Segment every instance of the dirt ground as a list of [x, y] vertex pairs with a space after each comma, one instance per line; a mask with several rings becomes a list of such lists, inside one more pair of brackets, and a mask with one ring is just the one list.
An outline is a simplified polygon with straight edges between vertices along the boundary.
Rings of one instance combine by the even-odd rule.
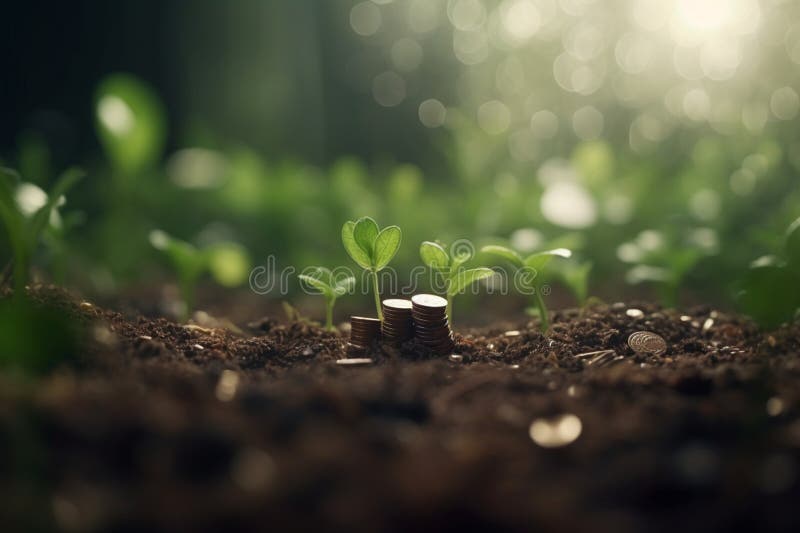
[[[400, 347], [373, 346], [368, 366], [342, 366], [347, 332], [327, 333], [312, 325], [258, 317], [234, 330], [122, 315], [72, 297], [52, 286], [35, 289], [33, 298], [77, 318], [85, 328], [80, 359], [32, 381], [0, 372], [0, 522], [2, 531], [441, 531], [445, 530], [633, 532], [646, 531], [800, 531], [800, 323], [763, 334], [747, 320], [702, 306], [678, 311], [643, 303], [617, 303], [557, 312], [547, 336], [528, 320], [480, 329], [456, 330], [456, 357], [431, 354], [412, 341]], [[636, 355], [627, 344], [628, 335], [641, 329], [662, 335], [669, 347], [664, 355]], [[605, 355], [582, 355], [599, 350], [613, 350]]]

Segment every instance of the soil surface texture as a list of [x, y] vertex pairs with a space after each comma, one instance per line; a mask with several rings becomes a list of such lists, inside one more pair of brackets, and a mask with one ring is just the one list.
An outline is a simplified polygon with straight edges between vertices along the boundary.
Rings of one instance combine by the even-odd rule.
[[[437, 355], [412, 341], [399, 346], [373, 345], [364, 356], [347, 354], [348, 331], [329, 333], [312, 324], [257, 317], [239, 328], [125, 316], [73, 297], [55, 287], [38, 287], [30, 292], [37, 305], [54, 307], [83, 325], [79, 357], [35, 379], [0, 371], [0, 531], [448, 531], [452, 530], [613, 532], [706, 531], [800, 531], [800, 323], [762, 333], [747, 319], [702, 306], [678, 311], [644, 303], [619, 303], [555, 312], [547, 335], [540, 334], [537, 322], [526, 319], [479, 329], [455, 329], [453, 354]], [[664, 354], [636, 354], [626, 342], [637, 331], [651, 331], [667, 341]], [[369, 358], [371, 362], [346, 366], [336, 361], [349, 357]]]

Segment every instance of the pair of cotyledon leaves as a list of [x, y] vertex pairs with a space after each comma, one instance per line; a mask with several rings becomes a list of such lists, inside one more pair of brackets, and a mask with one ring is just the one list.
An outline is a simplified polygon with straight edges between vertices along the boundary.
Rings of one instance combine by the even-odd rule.
[[322, 267], [316, 267], [312, 272], [305, 274], [300, 274], [299, 278], [308, 285], [317, 290], [328, 299], [335, 299], [345, 294], [353, 288], [355, 284], [355, 277], [351, 276], [337, 276], [329, 269]]
[[387, 266], [398, 250], [402, 239], [401, 229], [397, 226], [389, 226], [381, 230], [375, 220], [369, 217], [363, 217], [355, 221], [347, 221], [342, 228], [342, 239], [344, 247], [352, 259], [360, 266], [365, 269], [377, 272]]
[[426, 241], [420, 245], [420, 255], [423, 262], [429, 267], [445, 276], [448, 281], [447, 293], [450, 297], [458, 294], [474, 282], [490, 277], [495, 274], [492, 269], [483, 267], [468, 269], [461, 269], [462, 264], [470, 259], [472, 254], [454, 254], [452, 258], [442, 246], [436, 242]]

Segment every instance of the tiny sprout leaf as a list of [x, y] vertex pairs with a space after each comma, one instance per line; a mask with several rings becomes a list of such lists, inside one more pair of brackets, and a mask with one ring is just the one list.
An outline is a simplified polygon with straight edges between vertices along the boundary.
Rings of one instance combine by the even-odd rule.
[[347, 294], [355, 285], [356, 280], [354, 276], [348, 276], [344, 278], [336, 281], [334, 291], [337, 296], [341, 296]]
[[343, 225], [342, 232], [342, 242], [349, 256], [361, 267], [365, 269], [371, 268], [371, 256], [357, 244], [354, 235], [354, 231], [356, 223], [352, 221], [348, 221]]
[[392, 259], [398, 250], [402, 239], [402, 230], [397, 226], [389, 226], [381, 230], [374, 242], [374, 248], [373, 263], [376, 270], [384, 268]]
[[39, 234], [43, 231], [50, 219], [50, 215], [53, 210], [62, 200], [65, 193], [75, 185], [78, 181], [84, 177], [84, 172], [76, 168], [71, 168], [64, 172], [58, 179], [56, 183], [49, 192], [46, 204], [39, 209], [33, 216], [31, 228], [31, 238], [38, 239]]
[[420, 255], [422, 260], [425, 265], [435, 270], [442, 270], [447, 268], [449, 264], [449, 256], [442, 246], [437, 243], [429, 241], [424, 241], [420, 246]]
[[497, 245], [490, 245], [482, 247], [481, 252], [490, 254], [504, 259], [519, 267], [523, 265], [523, 258], [516, 252], [509, 248]]
[[558, 248], [556, 249], [544, 251], [532, 254], [525, 258], [524, 263], [526, 266], [539, 270], [548, 264], [552, 258], [556, 257], [567, 258], [571, 257], [572, 253], [571, 251], [565, 248]]
[[786, 235], [786, 250], [787, 258], [789, 262], [795, 270], [800, 270], [800, 217], [789, 226]]
[[474, 282], [493, 276], [495, 272], [489, 268], [481, 267], [458, 272], [454, 278], [452, 278], [447, 291], [448, 295], [453, 296], [460, 293]]
[[371, 217], [361, 217], [355, 224], [353, 233], [356, 244], [372, 259], [371, 264], [373, 267], [375, 263], [374, 247], [375, 249], [375, 241], [379, 233], [379, 228], [376, 222]]
[[314, 289], [315, 289], [327, 297], [332, 297], [335, 296], [334, 289], [322, 280], [313, 275], [301, 274], [297, 277], [303, 282]]

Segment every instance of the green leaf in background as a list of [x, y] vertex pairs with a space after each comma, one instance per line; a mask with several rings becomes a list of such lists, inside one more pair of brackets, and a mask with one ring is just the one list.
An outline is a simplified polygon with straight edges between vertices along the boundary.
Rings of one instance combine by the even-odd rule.
[[445, 270], [449, 265], [449, 256], [443, 247], [437, 243], [430, 241], [423, 241], [420, 246], [420, 257], [425, 265], [435, 270]]
[[782, 266], [772, 265], [750, 267], [742, 283], [742, 291], [737, 298], [737, 302], [740, 309], [755, 319], [763, 328], [774, 328], [785, 322], [792, 320], [800, 304], [800, 276], [793, 271]]
[[588, 283], [593, 264], [590, 262], [577, 263], [573, 262], [567, 262], [564, 267], [560, 269], [561, 277], [563, 281], [571, 291], [577, 300], [579, 305], [583, 306], [586, 302], [588, 297]]
[[220, 285], [230, 288], [241, 286], [244, 282], [248, 280], [252, 266], [252, 262], [246, 249], [242, 246], [236, 243], [230, 242], [222, 242], [210, 246], [207, 251], [208, 263], [208, 267], [211, 274]]
[[355, 286], [356, 280], [354, 276], [346, 276], [340, 279], [336, 279], [334, 282], [334, 291], [337, 296], [341, 296], [347, 294]]
[[342, 242], [349, 256], [361, 267], [368, 270], [372, 265], [370, 256], [366, 251], [362, 249], [356, 241], [354, 235], [354, 231], [356, 223], [352, 221], [347, 221], [342, 228]]
[[379, 233], [379, 228], [375, 220], [369, 217], [362, 217], [356, 221], [353, 230], [353, 234], [356, 244], [371, 258], [370, 265], [375, 267], [375, 257], [374, 253], [375, 241]]
[[795, 270], [800, 271], [800, 217], [788, 227], [786, 234], [786, 256], [790, 264]]
[[95, 100], [96, 125], [99, 138], [116, 171], [127, 176], [135, 175], [153, 165], [161, 156], [165, 144], [166, 129], [163, 106], [155, 92], [144, 82], [129, 74], [114, 74], [104, 79], [97, 88]]
[[62, 200], [67, 191], [86, 175], [82, 170], [76, 168], [72, 168], [67, 170], [60, 176], [55, 184], [48, 194], [47, 202], [34, 215], [31, 223], [30, 236], [31, 240], [37, 241], [40, 235], [50, 220], [51, 214], [56, 207]]
[[460, 293], [474, 282], [490, 277], [495, 274], [493, 269], [482, 267], [460, 271], [451, 280], [447, 291], [449, 296], [454, 296]]
[[374, 242], [374, 253], [373, 258], [375, 270], [380, 270], [386, 266], [396, 254], [400, 246], [402, 238], [402, 230], [397, 226], [389, 226], [381, 230]]
[[572, 253], [571, 251], [565, 248], [559, 248], [535, 253], [526, 257], [524, 261], [525, 266], [539, 270], [543, 268], [555, 257], [567, 258], [571, 257]]
[[509, 248], [497, 245], [488, 245], [481, 248], [481, 252], [496, 256], [506, 260], [518, 267], [523, 266], [523, 258], [516, 252]]

